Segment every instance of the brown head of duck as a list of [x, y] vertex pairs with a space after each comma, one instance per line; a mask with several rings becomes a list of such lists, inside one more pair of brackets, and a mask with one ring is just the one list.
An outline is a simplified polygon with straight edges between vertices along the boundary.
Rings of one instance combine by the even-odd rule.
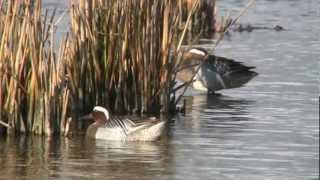
[[108, 110], [103, 107], [99, 106], [95, 106], [92, 112], [87, 115], [80, 117], [80, 120], [94, 120], [94, 122], [88, 127], [86, 132], [86, 136], [93, 138], [95, 138], [96, 133], [99, 127], [104, 127], [109, 120], [110, 120], [110, 116]]
[[183, 61], [183, 64], [193, 63], [198, 62], [198, 63], [203, 61], [204, 60], [205, 60], [208, 55], [208, 53], [205, 49], [201, 48], [193, 48], [189, 49], [186, 53], [185, 51], [182, 58]]
[[183, 81], [185, 82], [190, 81], [198, 69], [199, 65], [208, 57], [208, 52], [202, 48], [192, 48], [187, 51], [183, 53], [181, 67], [180, 67], [177, 75], [178, 79]]

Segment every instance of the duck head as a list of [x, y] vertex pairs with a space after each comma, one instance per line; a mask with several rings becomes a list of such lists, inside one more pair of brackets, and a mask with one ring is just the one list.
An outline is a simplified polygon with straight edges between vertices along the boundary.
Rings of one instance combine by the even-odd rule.
[[94, 120], [94, 123], [90, 124], [86, 131], [86, 136], [90, 138], [95, 138], [96, 136], [96, 134], [99, 128], [104, 127], [105, 125], [110, 119], [109, 113], [107, 109], [103, 107], [99, 106], [95, 106], [93, 109], [93, 111], [87, 115], [80, 117], [80, 120]]
[[80, 120], [87, 120], [91, 119], [94, 120], [94, 124], [99, 126], [103, 126], [104, 125], [108, 122], [110, 117], [109, 114], [108, 110], [105, 108], [101, 106], [95, 106], [93, 109], [93, 111], [87, 115], [80, 117]]
[[187, 51], [183, 53], [182, 60], [181, 64], [178, 70], [177, 78], [182, 81], [187, 82], [194, 78], [194, 74], [199, 70], [199, 65], [208, 57], [208, 53], [205, 49], [201, 48], [192, 48]]
[[190, 49], [186, 52], [184, 53], [183, 58], [184, 61], [201, 61], [203, 60], [207, 57], [208, 53], [205, 49], [201, 48], [192, 48]]

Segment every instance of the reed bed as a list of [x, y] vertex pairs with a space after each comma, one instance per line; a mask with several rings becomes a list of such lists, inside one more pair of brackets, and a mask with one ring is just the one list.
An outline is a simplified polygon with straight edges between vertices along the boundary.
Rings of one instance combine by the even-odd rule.
[[114, 1], [80, 0], [78, 4], [73, 4], [71, 11], [70, 57], [68, 57], [67, 73], [70, 80], [71, 89], [73, 100], [80, 106], [78, 109], [85, 110], [86, 107], [92, 108], [95, 104], [104, 105], [114, 112], [123, 113], [151, 113], [168, 112], [173, 101], [169, 98], [172, 93], [172, 84], [175, 80], [174, 71], [176, 64], [176, 52], [178, 52], [178, 40], [183, 32], [179, 30], [179, 23], [180, 19], [179, 12], [180, 7], [178, 1], [165, 0], [153, 1], [142, 1], [134, 0]]
[[2, 1], [0, 5], [0, 102], [0, 121], [8, 128], [9, 132], [33, 132], [36, 134], [45, 134], [50, 135], [56, 132], [62, 132], [66, 121], [67, 113], [69, 91], [64, 85], [64, 74], [62, 65], [59, 60], [60, 56], [57, 56], [53, 48], [54, 39], [53, 32], [54, 28], [53, 24], [54, 14], [50, 15], [46, 12], [42, 16], [41, 5], [41, 1], [36, 1], [27, 0], [23, 1]]
[[[215, 0], [199, 0], [199, 5], [195, 7], [195, 11], [192, 15], [191, 19], [191, 23], [189, 24], [188, 31], [192, 34], [204, 34], [202, 35], [213, 34], [215, 31], [216, 21], [215, 17], [216, 11], [216, 4]], [[183, 3], [182, 9], [183, 15], [182, 14], [183, 19], [182, 23], [185, 23], [188, 16], [188, 15], [193, 7], [194, 1], [195, 0], [184, 0]]]
[[[70, 11], [71, 22], [69, 34], [61, 44], [59, 50], [54, 49], [55, 13], [42, 12], [41, 5], [41, 0], [8, 1], [0, 2], [0, 123], [2, 128], [6, 126], [9, 132], [29, 132], [50, 135], [57, 133], [66, 134], [72, 118], [75, 123], [77, 117], [89, 111], [96, 105], [101, 105], [106, 107], [114, 113], [151, 113], [156, 114], [165, 113], [176, 110], [177, 101], [182, 95], [175, 97], [175, 78], [182, 56], [180, 48], [186, 32], [186, 28], [181, 31], [181, 13], [182, 5], [181, 1], [163, 0], [148, 1], [132, 0], [105, 1], [95, 0], [80, 0], [72, 4]], [[188, 16], [186, 26], [199, 5], [200, 1], [196, 0]]]

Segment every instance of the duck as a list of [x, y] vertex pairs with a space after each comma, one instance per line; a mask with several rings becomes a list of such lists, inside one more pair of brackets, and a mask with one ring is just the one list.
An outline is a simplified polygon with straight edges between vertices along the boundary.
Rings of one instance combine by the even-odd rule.
[[181, 67], [177, 74], [177, 79], [181, 81], [186, 82], [193, 80], [192, 85], [194, 89], [202, 91], [206, 91], [210, 94], [215, 94], [215, 92], [224, 89], [228, 89], [237, 88], [241, 87], [248, 82], [258, 75], [258, 73], [254, 71], [255, 67], [246, 65], [233, 59], [217, 56], [208, 53], [205, 49], [201, 48], [191, 48], [183, 54]]
[[101, 106], [95, 106], [92, 111], [87, 115], [80, 117], [81, 120], [86, 120], [91, 119], [95, 121], [89, 125], [86, 131], [86, 137], [96, 139], [100, 139], [114, 141], [154, 141], [159, 140], [164, 130], [166, 121], [158, 119], [155, 117], [149, 117], [141, 119], [140, 118], [141, 122], [137, 123], [133, 121], [127, 117], [120, 117], [112, 116], [111, 118], [109, 111], [105, 108]]

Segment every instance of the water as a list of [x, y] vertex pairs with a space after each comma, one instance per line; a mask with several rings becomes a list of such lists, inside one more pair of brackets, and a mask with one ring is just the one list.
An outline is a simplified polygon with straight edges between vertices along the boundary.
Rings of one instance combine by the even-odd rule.
[[[289, 0], [259, 0], [241, 19], [241, 23], [250, 23], [254, 25], [273, 27], [278, 24], [289, 30], [280, 32], [266, 30], [259, 30], [248, 33], [233, 33], [222, 42], [215, 51], [216, 54], [236, 59], [257, 67], [258, 76], [243, 88], [222, 91], [223, 96], [211, 97], [203, 94], [195, 93], [187, 99], [189, 111], [186, 116], [175, 117], [170, 123], [167, 137], [159, 142], [149, 143], [126, 143], [98, 141], [94, 142], [86, 141], [81, 137], [50, 139], [38, 137], [28, 137], [1, 139], [0, 144], [0, 179], [246, 179], [319, 179], [319, 97], [320, 15], [320, 2], [316, 0], [295, 1]], [[222, 12], [229, 9], [233, 15], [244, 7], [245, 1], [235, 0], [219, 2]], [[203, 40], [202, 46], [213, 51], [211, 40]], [[46, 7], [60, 6], [61, 3], [47, 3]]]

